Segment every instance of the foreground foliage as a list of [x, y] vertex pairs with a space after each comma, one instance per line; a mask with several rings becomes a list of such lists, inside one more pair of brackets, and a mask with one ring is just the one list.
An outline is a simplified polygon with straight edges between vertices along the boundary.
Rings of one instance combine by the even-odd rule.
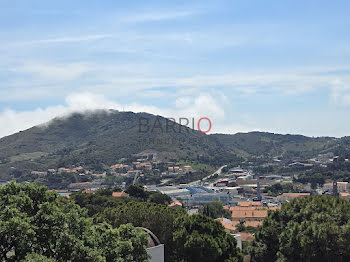
[[336, 197], [328, 196], [314, 196], [310, 197], [299, 198], [283, 205], [281, 210], [270, 213], [267, 219], [264, 220], [263, 225], [255, 236], [256, 238], [252, 246], [252, 261], [260, 262], [277, 261], [308, 261], [312, 262], [333, 261], [350, 261], [350, 251], [349, 247], [350, 239], [350, 202]]
[[[128, 193], [134, 197], [122, 198], [117, 199], [110, 196], [102, 196], [98, 194], [92, 194], [78, 193], [72, 194], [72, 198], [78, 203], [87, 207], [89, 211], [93, 211], [96, 223], [98, 223], [106, 221], [114, 227], [118, 227], [124, 224], [129, 223], [134, 226], [147, 228], [153, 232], [165, 246], [165, 261], [175, 261], [173, 262], [186, 261], [190, 262], [199, 261], [225, 261], [225, 259], [232, 259], [230, 261], [240, 261], [241, 257], [236, 246], [236, 240], [226, 233], [224, 229], [220, 223], [210, 218], [201, 215], [195, 216], [191, 216], [187, 215], [184, 209], [171, 208], [166, 205], [147, 202], [154, 200], [152, 197], [157, 195], [149, 192], [144, 192], [143, 188], [138, 186], [132, 186], [128, 188]], [[200, 250], [210, 243], [210, 252], [211, 256], [208, 257], [206, 252]], [[196, 228], [186, 229], [188, 223], [196, 225]], [[103, 199], [109, 205], [103, 205], [101, 201]], [[158, 193], [158, 199], [163, 199], [162, 195]], [[187, 243], [186, 249], [184, 251], [184, 243]], [[192, 249], [195, 255], [190, 255]], [[206, 260], [209, 258], [215, 260]]]
[[61, 197], [56, 192], [48, 192], [45, 187], [40, 187], [34, 184], [22, 185], [12, 183], [0, 188], [0, 260], [7, 261], [131, 261], [146, 261], [148, 257], [145, 248], [147, 244], [147, 236], [144, 232], [129, 225], [122, 225], [118, 228], [112, 228], [109, 224], [103, 223], [97, 226], [93, 224], [92, 219], [88, 218], [86, 210], [68, 200]]
[[237, 243], [234, 237], [226, 233], [220, 222], [214, 220], [202, 215], [194, 215], [190, 216], [183, 216], [178, 218], [175, 222], [173, 238], [178, 248], [177, 253], [178, 257], [178, 261], [194, 262], [198, 261], [205, 262], [215, 262], [242, 261], [242, 257], [236, 247]]

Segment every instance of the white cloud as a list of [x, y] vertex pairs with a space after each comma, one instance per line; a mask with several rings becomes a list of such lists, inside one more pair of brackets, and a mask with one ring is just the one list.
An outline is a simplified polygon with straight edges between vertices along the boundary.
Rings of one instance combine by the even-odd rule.
[[128, 23], [140, 23], [158, 21], [171, 20], [190, 16], [194, 14], [193, 12], [189, 11], [179, 11], [175, 12], [166, 12], [148, 13], [144, 13], [135, 15], [125, 16], [118, 19], [119, 22]]
[[113, 109], [122, 111], [145, 112], [152, 113], [152, 114], [175, 118], [177, 122], [180, 117], [194, 118], [197, 120], [201, 117], [210, 117], [213, 123], [213, 132], [215, 132], [215, 123], [218, 123], [223, 120], [225, 114], [224, 109], [220, 105], [220, 101], [217, 101], [213, 96], [205, 94], [199, 95], [196, 97], [187, 97], [183, 99], [179, 98], [178, 101], [183, 100], [188, 101], [184, 104], [177, 104], [177, 107], [161, 108], [155, 106], [143, 105], [136, 103], [120, 104], [105, 98], [103, 95], [91, 93], [72, 93], [66, 97], [65, 105], [52, 106], [45, 108], [38, 108], [32, 111], [22, 111], [18, 112], [10, 109], [0, 112], [0, 126], [2, 127], [0, 131], [0, 137], [6, 136], [19, 131], [24, 130], [36, 125], [48, 124], [51, 119], [58, 116], [64, 117], [73, 112], [81, 112], [102, 109]]
[[344, 79], [337, 78], [333, 80], [330, 87], [331, 93], [331, 102], [337, 106], [343, 106], [347, 107], [350, 106], [350, 81], [344, 81]]
[[111, 34], [95, 34], [93, 35], [88, 35], [72, 36], [52, 37], [54, 38], [40, 39], [27, 41], [17, 42], [19, 43], [14, 43], [14, 45], [40, 45], [45, 44], [66, 43], [70, 43], [79, 42], [92, 41], [106, 39], [115, 37]]
[[66, 81], [70, 81], [74, 79], [77, 79], [90, 70], [91, 66], [87, 63], [76, 63], [54, 64], [49, 64], [34, 62], [30, 63], [27, 63], [21, 66], [16, 67], [11, 70], [14, 72], [19, 73], [30, 74], [35, 76], [43, 80]]

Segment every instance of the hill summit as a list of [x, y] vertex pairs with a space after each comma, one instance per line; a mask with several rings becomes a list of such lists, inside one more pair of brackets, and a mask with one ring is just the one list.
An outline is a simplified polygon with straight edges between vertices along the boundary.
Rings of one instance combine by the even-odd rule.
[[[312, 138], [299, 135], [283, 135], [261, 132], [239, 133], [232, 135], [218, 134], [208, 135], [176, 123], [163, 117], [145, 113], [121, 112], [113, 110], [101, 110], [88, 113], [75, 113], [63, 118], [56, 118], [47, 123], [0, 139], [0, 178], [4, 180], [11, 179], [11, 169], [21, 170], [21, 172], [51, 168], [57, 168], [65, 166], [85, 166], [95, 170], [102, 170], [116, 163], [122, 158], [126, 158], [134, 154], [142, 153], [147, 150], [155, 152], [160, 161], [198, 161], [213, 166], [217, 166], [231, 162], [238, 162], [253, 156], [266, 155], [283, 156], [314, 155], [332, 148], [336, 145], [338, 139], [330, 138]], [[148, 129], [139, 124], [148, 122]]]

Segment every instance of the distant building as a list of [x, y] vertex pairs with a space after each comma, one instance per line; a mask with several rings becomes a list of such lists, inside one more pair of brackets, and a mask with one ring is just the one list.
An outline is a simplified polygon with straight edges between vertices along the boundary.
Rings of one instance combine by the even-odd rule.
[[277, 199], [281, 202], [289, 201], [296, 198], [301, 197], [311, 196], [310, 195], [310, 193], [284, 193], [281, 195], [277, 196]]
[[[221, 222], [221, 223], [225, 229], [228, 233], [232, 233], [236, 231], [237, 229], [237, 225], [241, 223], [240, 222], [239, 220], [232, 220], [225, 218], [218, 218], [217, 221]], [[244, 221], [244, 226], [248, 227], [253, 227], [255, 228], [262, 225], [262, 221]]]
[[251, 221], [261, 221], [266, 217], [267, 217], [269, 209], [270, 210], [276, 210], [280, 208], [278, 207], [271, 207], [251, 206], [235, 206], [233, 207], [224, 207], [227, 209], [231, 212], [232, 221], [238, 220]]
[[223, 187], [218, 187], [220, 188], [215, 190], [220, 190], [218, 191], [228, 193], [232, 195], [237, 195], [241, 193], [243, 193], [243, 189], [240, 187], [232, 187], [227, 186]]
[[[337, 181], [337, 191], [340, 192], [347, 192], [349, 188], [349, 184], [350, 183], [346, 182]], [[333, 182], [329, 182], [331, 183], [325, 183], [323, 187], [323, 190], [326, 191], [332, 192], [333, 190]]]
[[253, 176], [251, 175], [243, 175], [245, 176], [241, 176], [237, 177], [237, 180], [244, 181], [248, 180], [252, 180], [253, 178]]
[[262, 179], [267, 180], [273, 181], [276, 180], [281, 180], [282, 178], [282, 176], [278, 175], [267, 175], [269, 176], [262, 177]]
[[92, 183], [90, 182], [83, 182], [79, 183], [73, 183], [69, 184], [68, 188], [69, 187], [71, 189], [90, 189], [92, 187]]
[[116, 164], [114, 165], [113, 165], [110, 167], [111, 171], [117, 172], [120, 171], [124, 171], [126, 172], [132, 168], [129, 165], [125, 164]]
[[222, 180], [220, 181], [219, 181], [215, 183], [214, 184], [215, 187], [224, 187], [228, 185], [229, 181], [227, 180]]
[[95, 193], [94, 192], [94, 191], [90, 189], [86, 189], [82, 191], [82, 193], [91, 194]]
[[192, 167], [188, 165], [187, 165], [183, 167], [183, 170], [186, 172], [191, 172], [192, 171]]
[[37, 171], [33, 171], [32, 170], [31, 175], [37, 175], [39, 177], [43, 177], [47, 176], [48, 173], [46, 172]]
[[247, 207], [254, 206], [252, 207], [262, 206], [262, 205], [261, 201], [248, 201], [246, 202], [239, 202], [238, 201], [237, 206], [243, 207]]
[[128, 197], [129, 195], [123, 191], [121, 192], [114, 192], [112, 193], [112, 197], [118, 197], [116, 198], [123, 197]]
[[266, 216], [267, 218], [267, 209], [259, 209], [252, 207], [232, 207], [230, 209], [232, 216], [232, 220], [242, 220], [240, 219], [247, 220], [263, 220]]
[[47, 172], [48, 175], [52, 175], [56, 174], [56, 170], [54, 169], [48, 169]]
[[187, 195], [181, 197], [182, 201], [188, 205], [189, 206], [201, 205], [215, 201], [220, 201], [224, 203], [222, 204], [228, 204], [230, 200], [230, 198], [229, 194], [225, 193], [216, 193], [212, 192], [214, 193], [202, 193]]
[[69, 199], [71, 194], [72, 193], [63, 192], [65, 193], [59, 193], [60, 195], [61, 196]]
[[288, 165], [290, 167], [304, 167], [304, 163], [298, 162], [294, 162]]
[[232, 168], [234, 169], [230, 169], [229, 172], [231, 174], [239, 174], [240, 175], [244, 173], [244, 170], [240, 168]]
[[60, 168], [58, 169], [58, 173], [75, 173], [75, 171], [71, 169], [62, 167], [63, 168]]
[[187, 189], [183, 188], [179, 188], [171, 186], [165, 186], [167, 187], [163, 187], [160, 189], [159, 190], [161, 193], [166, 194], [171, 197], [180, 197], [185, 195], [189, 195], [189, 191]]
[[340, 192], [339, 195], [339, 197], [347, 200], [350, 200], [350, 193], [346, 192]]
[[92, 174], [91, 176], [96, 179], [100, 179], [106, 177], [106, 173], [101, 173], [103, 174]]
[[172, 202], [172, 203], [168, 205], [168, 207], [175, 208], [182, 208], [183, 204], [182, 206], [182, 203], [178, 201], [176, 201]]
[[238, 232], [235, 234], [240, 235], [242, 242], [249, 242], [254, 240], [255, 238], [252, 234], [244, 232]]
[[85, 171], [85, 169], [83, 167], [79, 166], [80, 167], [76, 167], [72, 169], [73, 172], [78, 173], [84, 173]]

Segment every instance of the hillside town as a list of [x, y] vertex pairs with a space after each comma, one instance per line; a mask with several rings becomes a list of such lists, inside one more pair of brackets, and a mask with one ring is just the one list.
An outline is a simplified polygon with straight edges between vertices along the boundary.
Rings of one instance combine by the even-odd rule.
[[[147, 192], [157, 192], [170, 196], [173, 202], [168, 207], [185, 209], [188, 214], [196, 214], [206, 205], [215, 202], [221, 202], [225, 210], [229, 212], [229, 217], [220, 217], [215, 220], [220, 222], [227, 232], [235, 237], [237, 241], [237, 246], [241, 248], [244, 243], [251, 242], [258, 227], [262, 225], [264, 219], [268, 216], [268, 212], [280, 209], [283, 205], [294, 199], [314, 195], [335, 195], [345, 199], [350, 199], [350, 183], [339, 180], [326, 180], [324, 184], [315, 188], [309, 183], [301, 183], [296, 180], [301, 170], [306, 170], [315, 167], [326, 168], [328, 164], [338, 162], [340, 158], [331, 153], [326, 153], [306, 161], [296, 160], [289, 163], [283, 163], [284, 167], [290, 170], [289, 175], [276, 173], [256, 174], [252, 168], [244, 168], [239, 166], [228, 168], [228, 165], [222, 166], [215, 172], [201, 179], [186, 183], [173, 184], [171, 178], [184, 174], [190, 175], [196, 171], [191, 165], [172, 162], [158, 162], [153, 154], [147, 154], [128, 163], [124, 160], [111, 166], [104, 173], [95, 173], [81, 166], [68, 168], [49, 169], [45, 172], [32, 170], [31, 174], [40, 177], [53, 176], [57, 174], [76, 175], [88, 181], [70, 183], [66, 189], [56, 190], [63, 196], [69, 198], [72, 192], [80, 191], [87, 194], [93, 194], [102, 188], [111, 188], [118, 186], [123, 190], [119, 192], [113, 192], [112, 196], [116, 198], [128, 198], [128, 194], [124, 192], [130, 184], [139, 184], [140, 179], [149, 176], [158, 175], [162, 181], [158, 184], [148, 184], [143, 186]], [[110, 184], [106, 183], [107, 177], [129, 178], [129, 183], [123, 182]], [[273, 157], [270, 163], [264, 163], [262, 167], [273, 165], [283, 165], [277, 157]], [[271, 189], [281, 187], [281, 191], [271, 193]], [[287, 192], [282, 191], [285, 185], [290, 186]], [[343, 159], [347, 163], [349, 159]]]

